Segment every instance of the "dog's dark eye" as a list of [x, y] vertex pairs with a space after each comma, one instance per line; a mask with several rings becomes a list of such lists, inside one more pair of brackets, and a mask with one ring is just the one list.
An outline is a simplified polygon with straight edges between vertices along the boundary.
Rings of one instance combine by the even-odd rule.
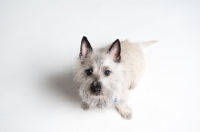
[[92, 74], [93, 70], [91, 69], [87, 69], [86, 72], [88, 76]]
[[110, 71], [109, 70], [105, 70], [104, 74], [107, 76], [111, 75], [110, 74]]

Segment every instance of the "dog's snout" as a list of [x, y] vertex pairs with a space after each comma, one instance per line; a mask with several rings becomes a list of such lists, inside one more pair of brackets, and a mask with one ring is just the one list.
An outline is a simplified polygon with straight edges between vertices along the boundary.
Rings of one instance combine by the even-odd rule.
[[101, 87], [94, 87], [94, 92], [97, 93], [101, 91]]
[[99, 82], [93, 82], [91, 86], [91, 89], [92, 93], [96, 94], [97, 96], [101, 91], [101, 83]]

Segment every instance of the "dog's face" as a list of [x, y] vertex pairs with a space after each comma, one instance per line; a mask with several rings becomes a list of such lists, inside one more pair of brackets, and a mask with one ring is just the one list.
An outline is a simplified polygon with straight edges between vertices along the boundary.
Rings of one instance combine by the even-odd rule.
[[80, 61], [79, 65], [74, 69], [75, 81], [78, 83], [79, 87], [79, 93], [83, 100], [83, 101], [88, 102], [100, 100], [104, 100], [104, 102], [109, 100], [112, 101], [112, 99], [117, 91], [120, 84], [120, 67], [120, 53], [121, 51], [120, 44], [119, 40], [117, 40], [109, 47], [101, 50], [96, 53], [93, 50], [89, 42], [86, 37], [83, 37], [81, 44], [80, 53], [79, 57]]

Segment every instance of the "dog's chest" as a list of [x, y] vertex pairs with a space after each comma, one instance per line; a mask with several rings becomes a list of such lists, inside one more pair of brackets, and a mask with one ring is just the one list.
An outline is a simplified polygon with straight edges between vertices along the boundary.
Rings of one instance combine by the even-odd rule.
[[117, 102], [117, 98], [113, 98], [115, 99], [99, 99], [96, 105], [96, 107], [101, 108], [107, 107], [112, 105]]

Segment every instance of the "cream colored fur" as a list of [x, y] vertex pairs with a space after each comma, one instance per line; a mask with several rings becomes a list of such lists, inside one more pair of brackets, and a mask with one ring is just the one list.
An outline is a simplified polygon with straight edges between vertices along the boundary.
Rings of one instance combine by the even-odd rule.
[[[111, 56], [108, 52], [110, 45], [107, 47], [99, 50], [95, 52], [93, 51], [88, 53], [87, 57], [83, 58], [80, 58], [76, 67], [74, 67], [74, 81], [78, 84], [79, 90], [79, 94], [82, 100], [82, 108], [86, 110], [86, 109], [97, 108], [102, 108], [111, 106], [115, 107], [122, 117], [126, 119], [131, 119], [132, 115], [132, 110], [128, 107], [127, 103], [129, 90], [137, 86], [137, 84], [143, 72], [145, 65], [144, 60], [143, 49], [157, 41], [153, 41], [142, 43], [132, 43], [127, 40], [122, 42], [121, 43], [121, 60], [118, 62], [113, 61]], [[98, 80], [102, 85], [102, 90], [101, 94], [97, 96], [91, 93], [90, 87], [93, 82], [98, 79]], [[87, 69], [91, 67], [93, 68], [93, 74], [89, 77], [85, 72], [86, 68]], [[104, 73], [105, 69], [111, 71], [110, 76], [105, 76]], [[116, 103], [115, 101], [116, 98]]]

